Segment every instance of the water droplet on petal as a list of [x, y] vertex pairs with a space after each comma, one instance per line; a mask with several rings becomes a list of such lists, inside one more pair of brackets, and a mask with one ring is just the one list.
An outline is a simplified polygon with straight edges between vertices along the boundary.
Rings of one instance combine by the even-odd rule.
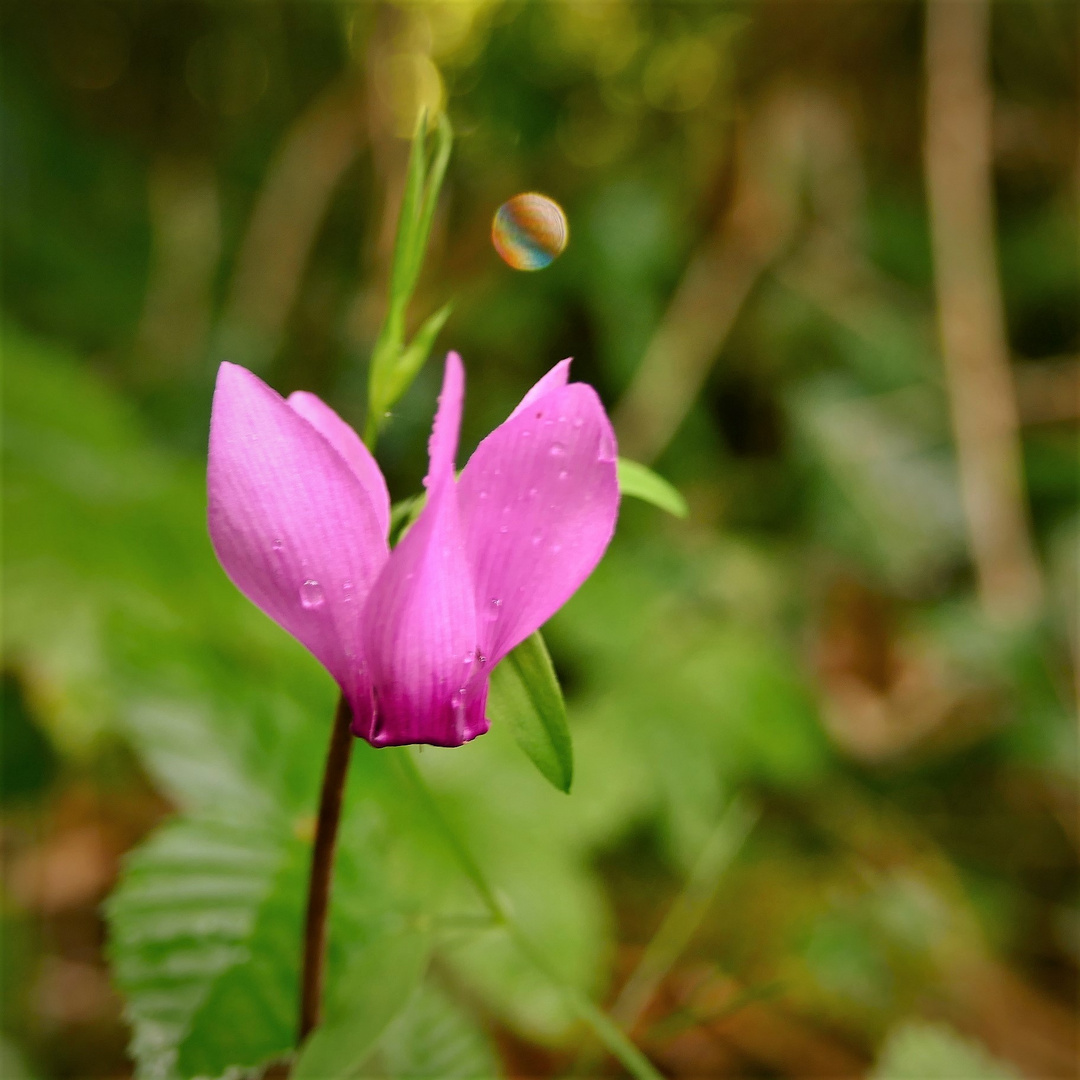
[[504, 534], [508, 533], [509, 529], [509, 525], [504, 524], [499, 527], [499, 533]]
[[478, 498], [481, 500], [486, 500], [489, 496], [487, 490], [481, 490], [478, 494]]
[[521, 433], [521, 438], [524, 439], [531, 437], [532, 432], [528, 429], [524, 429]]
[[551, 444], [548, 453], [554, 457], [561, 457], [566, 455], [566, 447], [561, 443], [555, 442]]
[[463, 659], [463, 663], [468, 666], [474, 662], [475, 658], [475, 652], [468, 652]]
[[275, 539], [272, 543], [272, 547], [275, 552], [280, 552], [284, 546], [282, 539]]
[[531, 543], [535, 546], [538, 546], [542, 542], [544, 534], [542, 529], [538, 529], [533, 532], [531, 539]]
[[320, 608], [325, 601], [323, 589], [318, 580], [308, 579], [301, 584], [299, 591], [301, 604], [305, 609], [312, 610]]
[[342, 588], [343, 598], [345, 602], [350, 602], [353, 600], [354, 586], [353, 582], [347, 579], [342, 582]]
[[538, 487], [531, 487], [528, 491], [528, 498], [535, 498], [538, 493]]
[[561, 470], [558, 475], [558, 480], [564, 480], [568, 478], [569, 474], [568, 470]]

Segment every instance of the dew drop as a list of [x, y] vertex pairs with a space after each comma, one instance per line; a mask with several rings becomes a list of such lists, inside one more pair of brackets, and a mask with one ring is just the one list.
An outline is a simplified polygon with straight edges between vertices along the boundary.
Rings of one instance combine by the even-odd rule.
[[558, 475], [558, 480], [564, 480], [568, 478], [569, 474], [568, 470], [561, 470]]
[[283, 548], [283, 541], [280, 539], [275, 539], [272, 543], [272, 549], [276, 552], [280, 552]]
[[548, 452], [553, 457], [563, 457], [566, 453], [566, 447], [561, 443], [555, 442], [551, 444]]
[[535, 498], [538, 493], [538, 487], [531, 487], [528, 491], [528, 498]]
[[530, 429], [524, 429], [521, 433], [521, 438], [524, 439], [531, 437], [532, 433]]
[[504, 534], [508, 533], [509, 529], [509, 525], [504, 524], [499, 527], [499, 533]]
[[324, 595], [323, 588], [317, 580], [307, 579], [301, 585], [299, 591], [301, 604], [305, 609], [312, 610], [320, 608], [324, 603]]
[[346, 579], [342, 584], [342, 588], [343, 598], [345, 602], [350, 602], [353, 600], [354, 586], [353, 581]]
[[474, 662], [475, 658], [475, 652], [469, 652], [463, 657], [463, 662], [466, 666], [470, 665]]

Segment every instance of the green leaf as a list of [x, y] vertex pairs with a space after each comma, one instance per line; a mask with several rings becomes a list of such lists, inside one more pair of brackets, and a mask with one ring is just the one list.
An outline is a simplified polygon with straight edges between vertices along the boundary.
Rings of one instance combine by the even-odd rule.
[[305, 849], [297, 840], [285, 845], [274, 830], [213, 820], [188, 819], [167, 825], [128, 859], [122, 884], [108, 904], [111, 957], [118, 983], [128, 1001], [127, 1016], [135, 1031], [131, 1048], [141, 1078], [217, 1076], [233, 1065], [254, 1066], [290, 1050], [295, 1037], [296, 985]]
[[410, 1000], [424, 972], [430, 949], [430, 939], [415, 929], [375, 938], [358, 952], [337, 983], [327, 1018], [306, 1043], [291, 1075], [292, 1080], [343, 1080], [357, 1071], [386, 1027]]
[[620, 457], [617, 462], [617, 474], [619, 487], [622, 495], [637, 498], [653, 505], [679, 518], [687, 518], [689, 511], [686, 501], [678, 490], [668, 482], [644, 465]]
[[396, 362], [390, 372], [386, 393], [388, 402], [392, 404], [399, 398], [411, 384], [426, 360], [438, 335], [451, 313], [453, 305], [448, 302], [425, 321], [414, 336], [408, 347], [401, 351]]
[[500, 1075], [501, 1070], [489, 1039], [473, 1019], [437, 988], [426, 984], [391, 1024], [379, 1042], [374, 1060], [364, 1071], [364, 1077], [392, 1077], [396, 1080], [425, 1080], [436, 1077], [440, 1080], [490, 1080]]
[[426, 242], [426, 237], [419, 237], [419, 227], [425, 195], [427, 118], [427, 110], [421, 110], [417, 118], [408, 161], [405, 186], [396, 235], [390, 286], [390, 307], [399, 306], [403, 309], [412, 293], [418, 271], [417, 242]]
[[1019, 1080], [1019, 1074], [1011, 1067], [994, 1059], [982, 1046], [962, 1037], [945, 1025], [922, 1022], [910, 1022], [898, 1028], [887, 1038], [871, 1077], [875, 1080], [980, 1080]]
[[390, 280], [387, 313], [373, 349], [369, 375], [369, 410], [364, 436], [369, 446], [375, 441], [384, 415], [408, 388], [426, 359], [438, 334], [450, 313], [449, 304], [426, 319], [409, 345], [405, 343], [406, 314], [420, 273], [440, 192], [452, 148], [452, 129], [446, 115], [440, 115], [435, 127], [431, 159], [427, 152], [427, 113], [421, 110], [412, 142], [402, 203], [398, 221]]
[[433, 221], [442, 184], [444, 180], [453, 144], [453, 134], [451, 125], [445, 113], [441, 113], [436, 123], [433, 153], [431, 164], [426, 176], [422, 202], [418, 210], [413, 256], [415, 262], [411, 270], [411, 278], [413, 286], [418, 278]]
[[391, 547], [396, 545], [419, 515], [426, 503], [426, 492], [421, 492], [416, 495], [408, 497], [392, 505], [391, 510], [389, 532], [389, 539]]
[[551, 660], [538, 630], [508, 654], [492, 673], [487, 710], [492, 720], [508, 725], [520, 746], [544, 776], [560, 791], [569, 792], [572, 780], [573, 766], [572, 744], [564, 702]]

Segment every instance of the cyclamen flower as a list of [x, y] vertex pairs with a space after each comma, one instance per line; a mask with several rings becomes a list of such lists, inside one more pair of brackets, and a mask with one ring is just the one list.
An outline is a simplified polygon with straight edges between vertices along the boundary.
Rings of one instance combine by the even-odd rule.
[[426, 505], [393, 552], [388, 547], [390, 508], [387, 487], [375, 460], [354, 431], [315, 395], [298, 391], [285, 400], [249, 370], [224, 362], [219, 370], [211, 419], [208, 474], [209, 530], [219, 561], [240, 591], [309, 649], [339, 683], [353, 714], [352, 732], [376, 746], [416, 743], [457, 746], [489, 730], [485, 709], [490, 672], [507, 653], [539, 627], [574, 593], [599, 561], [613, 534], [619, 500], [614, 431], [593, 388], [568, 381], [570, 360], [559, 363], [530, 390], [508, 419], [483, 440], [457, 479], [455, 462], [464, 392], [464, 371], [458, 354], [449, 354], [429, 447]]

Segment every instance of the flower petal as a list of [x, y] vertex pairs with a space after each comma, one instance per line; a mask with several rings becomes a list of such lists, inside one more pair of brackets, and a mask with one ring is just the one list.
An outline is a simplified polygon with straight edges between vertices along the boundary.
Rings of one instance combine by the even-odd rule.
[[[463, 471], [458, 483], [460, 510], [476, 592], [481, 630], [480, 647], [491, 666], [546, 621], [573, 594], [599, 561], [613, 534], [619, 501], [614, 433], [595, 390], [582, 383], [557, 385], [546, 394], [526, 396], [523, 406], [481, 443]], [[561, 371], [565, 379], [565, 360], [546, 379]]]
[[538, 399], [553, 391], [567, 385], [572, 358], [567, 358], [558, 363], [537, 382], [526, 394], [522, 400], [510, 415], [510, 419], [516, 416]]
[[259, 378], [239, 366], [224, 362], [219, 370], [211, 417], [208, 474], [208, 521], [211, 540], [223, 568], [242, 593], [301, 642], [324, 664], [345, 692], [356, 715], [370, 713], [370, 695], [360, 653], [359, 619], [365, 598], [387, 557], [386, 538], [368, 493], [339, 452], [305, 419]]
[[459, 518], [454, 466], [465, 381], [460, 360], [453, 352], [448, 356], [442, 392], [429, 446], [428, 498], [423, 512], [393, 552], [374, 587], [363, 615], [363, 639], [374, 691], [375, 714], [370, 725], [353, 724], [353, 731], [376, 746], [424, 743], [454, 747], [488, 730], [484, 712], [487, 691], [486, 660], [479, 654], [475, 596]]
[[317, 396], [305, 391], [296, 391], [286, 399], [288, 404], [322, 434], [344, 459], [368, 494], [384, 536], [388, 534], [390, 515], [390, 501], [386, 482], [375, 459], [353, 428]]

